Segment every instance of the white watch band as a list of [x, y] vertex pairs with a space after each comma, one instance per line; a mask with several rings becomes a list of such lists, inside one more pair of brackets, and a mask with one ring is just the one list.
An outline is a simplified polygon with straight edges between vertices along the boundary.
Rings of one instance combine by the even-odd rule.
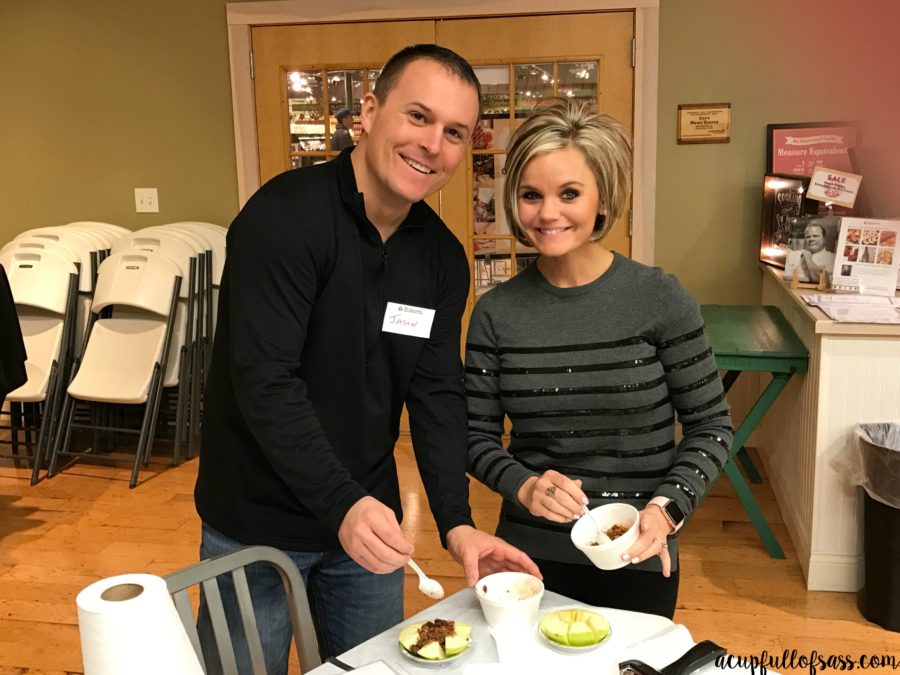
[[658, 496], [651, 499], [648, 504], [654, 504], [659, 506], [670, 525], [673, 527], [672, 533], [676, 532], [683, 526], [683, 521], [675, 524], [667, 512], [666, 507], [672, 500], [666, 497]]

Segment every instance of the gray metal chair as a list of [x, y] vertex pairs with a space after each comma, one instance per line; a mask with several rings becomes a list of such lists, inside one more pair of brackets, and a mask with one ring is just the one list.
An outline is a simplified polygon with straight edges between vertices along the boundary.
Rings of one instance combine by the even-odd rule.
[[253, 563], [261, 562], [271, 564], [279, 574], [283, 581], [293, 624], [294, 642], [298, 653], [301, 670], [305, 673], [321, 664], [316, 636], [303, 580], [299, 570], [289, 556], [274, 548], [263, 546], [250, 546], [203, 561], [165, 576], [167, 586], [199, 660], [206, 670], [189, 595], [189, 588], [197, 584], [201, 585], [209, 611], [219, 657], [225, 675], [239, 675], [232, 643], [217, 580], [218, 576], [231, 573], [251, 660], [253, 675], [265, 675], [266, 671], [260, 638], [244, 568]]

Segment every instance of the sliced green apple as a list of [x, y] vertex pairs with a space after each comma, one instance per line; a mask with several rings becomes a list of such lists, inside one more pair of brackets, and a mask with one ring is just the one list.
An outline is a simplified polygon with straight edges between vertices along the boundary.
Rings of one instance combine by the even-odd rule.
[[406, 627], [401, 630], [398, 637], [399, 642], [405, 650], [411, 653], [411, 648], [418, 642], [419, 636], [419, 627], [424, 624], [421, 622]]
[[422, 648], [420, 648], [416, 655], [421, 658], [429, 660], [441, 660], [447, 658], [444, 650], [437, 641], [427, 642]]
[[446, 637], [444, 643], [444, 650], [447, 658], [465, 651], [468, 646], [468, 640], [465, 638], [455, 634]]
[[553, 642], [566, 646], [581, 647], [591, 646], [605, 639], [610, 633], [609, 623], [599, 614], [586, 610], [559, 610], [546, 614], [540, 621], [539, 628], [544, 635]]
[[459, 621], [454, 621], [454, 630], [456, 635], [465, 639], [468, 639], [471, 634], [472, 630], [472, 626], [463, 622]]

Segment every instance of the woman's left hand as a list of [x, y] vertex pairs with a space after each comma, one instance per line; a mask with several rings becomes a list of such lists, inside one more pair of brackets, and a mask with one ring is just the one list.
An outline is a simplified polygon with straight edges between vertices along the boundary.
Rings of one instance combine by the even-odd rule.
[[640, 537], [622, 558], [633, 563], [637, 563], [658, 555], [661, 561], [663, 577], [669, 577], [671, 572], [671, 558], [668, 551], [667, 539], [671, 531], [671, 527], [660, 508], [655, 505], [649, 505], [639, 513], [640, 523]]

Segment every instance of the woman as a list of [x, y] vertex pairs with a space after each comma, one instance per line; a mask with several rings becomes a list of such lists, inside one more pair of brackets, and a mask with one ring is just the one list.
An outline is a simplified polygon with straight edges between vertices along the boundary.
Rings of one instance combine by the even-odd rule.
[[[677, 538], [671, 537], [713, 483], [726, 460], [732, 436], [730, 415], [697, 304], [673, 277], [607, 250], [599, 242], [626, 207], [630, 194], [631, 146], [623, 127], [609, 117], [591, 114], [577, 103], [562, 101], [538, 110], [516, 132], [507, 151], [504, 209], [518, 241], [541, 253], [535, 265], [484, 295], [475, 307], [467, 339], [466, 379], [469, 413], [469, 465], [471, 474], [504, 497], [497, 534], [530, 554], [541, 569], [547, 588], [587, 603], [673, 616], [678, 590]], [[633, 564], [609, 573], [596, 569], [568, 538], [571, 525], [585, 510], [610, 502], [628, 502], [641, 510], [641, 536], [625, 556]], [[509, 450], [501, 447], [504, 415], [513, 422]], [[683, 428], [683, 440], [675, 445], [675, 411]]]

